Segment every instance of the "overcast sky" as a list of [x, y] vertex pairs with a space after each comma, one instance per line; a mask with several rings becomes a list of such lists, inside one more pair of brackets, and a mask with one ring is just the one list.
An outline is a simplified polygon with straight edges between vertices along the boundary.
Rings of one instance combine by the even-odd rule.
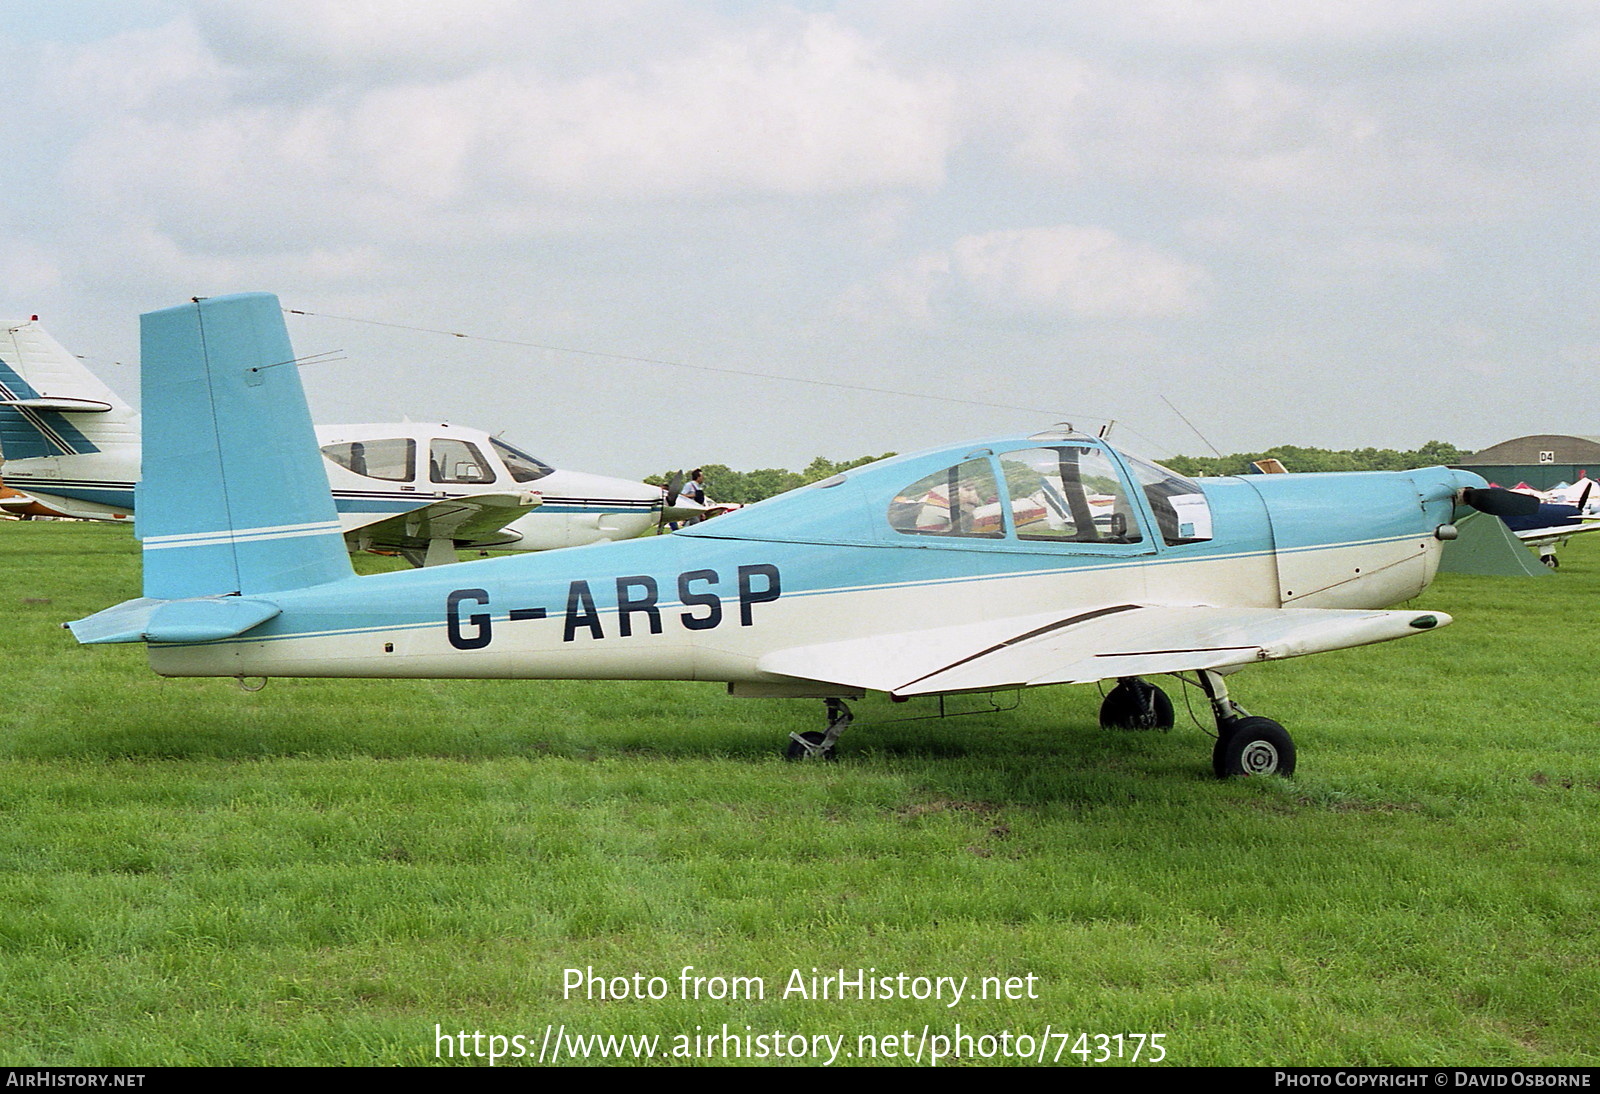
[[[138, 313], [204, 295], [261, 290], [322, 318], [290, 317], [297, 353], [343, 352], [302, 372], [318, 422], [439, 418], [500, 432], [554, 464], [635, 477], [684, 463], [785, 466], [1113, 417], [1123, 443], [1154, 456], [1208, 451], [1167, 400], [1224, 452], [1287, 444], [1413, 447], [1434, 437], [1474, 448], [1533, 431], [1600, 434], [1600, 5], [1588, 0], [1040, 0], [874, 0], [788, 3], [658, 0], [60, 0], [0, 6], [6, 149], [0, 157], [0, 318], [34, 315], [130, 400], [137, 400]], [[988, 408], [916, 398], [909, 392], [1002, 405]], [[463, 332], [470, 340], [398, 329], [398, 325]]]

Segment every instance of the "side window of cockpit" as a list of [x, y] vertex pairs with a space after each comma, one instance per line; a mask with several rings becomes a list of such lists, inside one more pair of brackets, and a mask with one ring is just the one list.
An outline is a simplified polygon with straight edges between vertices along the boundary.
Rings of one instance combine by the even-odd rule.
[[480, 484], [494, 481], [495, 475], [475, 444], [452, 438], [439, 438], [432, 441], [430, 447], [430, 481], [435, 483], [458, 484]]
[[1208, 541], [1213, 537], [1212, 518], [1208, 500], [1198, 484], [1161, 466], [1123, 453], [1125, 459], [1145, 493], [1165, 542], [1169, 545]]
[[553, 473], [554, 469], [532, 456], [497, 438], [490, 438], [490, 444], [500, 456], [513, 479], [518, 482], [532, 482]]
[[325, 457], [336, 464], [358, 475], [379, 480], [406, 482], [414, 480], [415, 441], [408, 438], [387, 438], [374, 440], [324, 445], [321, 450]]
[[1017, 538], [1032, 541], [1137, 543], [1143, 540], [1140, 522], [1128, 498], [1117, 469], [1102, 450], [1088, 447], [1066, 446], [1011, 451], [1000, 458]]
[[1000, 538], [1005, 534], [997, 485], [988, 458], [980, 458], [963, 462], [920, 479], [900, 491], [890, 504], [888, 516], [891, 527], [904, 534], [947, 537]]

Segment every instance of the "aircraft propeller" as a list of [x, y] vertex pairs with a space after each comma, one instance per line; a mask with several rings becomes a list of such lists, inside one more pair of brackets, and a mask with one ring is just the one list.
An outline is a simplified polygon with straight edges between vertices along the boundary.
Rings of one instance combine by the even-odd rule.
[[664, 500], [660, 513], [656, 534], [661, 534], [666, 531], [669, 523], [669, 511], [675, 506], [682, 491], [685, 479], [685, 474], [681, 469], [672, 473], [668, 478], [665, 488]]
[[1540, 501], [1535, 496], [1501, 488], [1468, 488], [1463, 489], [1460, 494], [1461, 503], [1483, 512], [1500, 517], [1532, 516], [1538, 512]]

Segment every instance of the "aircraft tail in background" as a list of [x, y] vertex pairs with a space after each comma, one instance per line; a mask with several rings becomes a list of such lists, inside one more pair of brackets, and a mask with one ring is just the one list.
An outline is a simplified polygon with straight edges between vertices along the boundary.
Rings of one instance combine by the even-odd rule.
[[137, 449], [140, 439], [139, 416], [45, 330], [36, 319], [0, 325], [0, 453], [8, 460], [97, 453], [128, 444]]

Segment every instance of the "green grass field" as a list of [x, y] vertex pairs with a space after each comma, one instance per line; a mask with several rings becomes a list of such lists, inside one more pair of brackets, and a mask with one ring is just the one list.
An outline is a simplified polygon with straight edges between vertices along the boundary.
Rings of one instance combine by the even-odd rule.
[[[715, 685], [277, 680], [255, 694], [226, 681], [157, 679], [137, 646], [78, 647], [59, 625], [137, 593], [137, 555], [125, 527], [0, 523], [0, 1065], [375, 1064], [434, 1062], [436, 1029], [526, 1037], [535, 1054], [549, 1024], [580, 1034], [673, 1035], [701, 1030], [843, 1035], [850, 1054], [861, 1035], [1051, 1033], [1046, 1057], [1081, 1062], [1054, 1033], [1159, 1033], [1173, 1064], [1594, 1064], [1600, 1061], [1600, 727], [1592, 619], [1600, 588], [1600, 544], [1575, 541], [1549, 580], [1444, 576], [1417, 604], [1454, 613], [1456, 626], [1397, 643], [1264, 666], [1233, 678], [1237, 700], [1288, 725], [1301, 751], [1297, 778], [1219, 782], [1210, 777], [1210, 738], [1185, 715], [1171, 734], [1100, 731], [1095, 688], [1041, 689], [1009, 712], [900, 723], [908, 707], [865, 702], [835, 764], [785, 764], [778, 755], [790, 730], [821, 728], [820, 702], [730, 700]], [[942, 1002], [780, 998], [793, 968], [964, 977], [1036, 976], [1036, 999]], [[607, 976], [662, 975], [672, 989], [662, 1001], [562, 999], [563, 969], [591, 967]], [[689, 964], [699, 975], [764, 978], [763, 1001], [681, 1000], [678, 972]]]

